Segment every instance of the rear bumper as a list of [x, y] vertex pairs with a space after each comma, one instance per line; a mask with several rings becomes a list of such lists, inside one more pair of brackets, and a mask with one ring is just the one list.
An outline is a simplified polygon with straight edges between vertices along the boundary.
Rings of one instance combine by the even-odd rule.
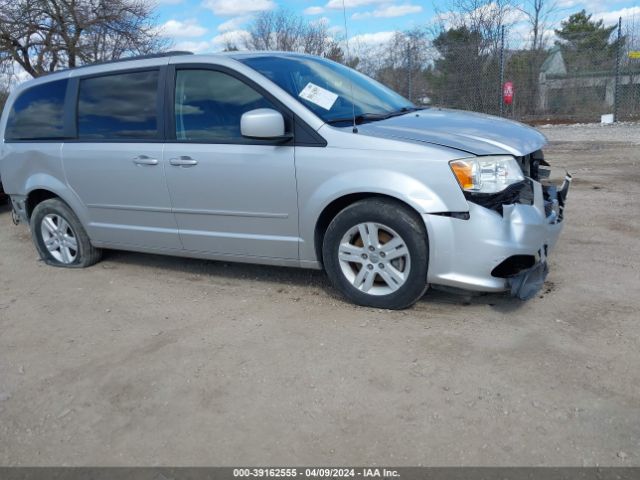
[[496, 292], [511, 290], [512, 294], [521, 298], [530, 298], [541, 287], [547, 272], [546, 259], [558, 240], [563, 224], [564, 206], [571, 178], [568, 174], [562, 187], [544, 187], [538, 182], [533, 181], [533, 200], [531, 205], [517, 204], [504, 205], [500, 213], [469, 202], [469, 216], [467, 220], [438, 215], [424, 215], [430, 242], [430, 255], [428, 279], [429, 283], [477, 291]]

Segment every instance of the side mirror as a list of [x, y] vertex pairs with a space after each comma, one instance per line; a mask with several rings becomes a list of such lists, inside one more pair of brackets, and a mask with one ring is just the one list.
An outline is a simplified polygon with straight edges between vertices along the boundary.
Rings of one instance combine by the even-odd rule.
[[275, 110], [266, 108], [252, 110], [243, 114], [241, 118], [241, 134], [245, 137], [257, 139], [285, 140], [291, 138], [291, 135], [286, 135], [283, 115]]

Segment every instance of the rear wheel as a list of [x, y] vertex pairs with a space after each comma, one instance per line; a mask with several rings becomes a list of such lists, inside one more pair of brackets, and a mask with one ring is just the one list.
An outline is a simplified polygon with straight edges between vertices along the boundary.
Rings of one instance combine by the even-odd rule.
[[31, 216], [30, 225], [34, 243], [42, 259], [47, 263], [53, 266], [82, 268], [92, 265], [99, 261], [101, 257], [101, 250], [92, 246], [87, 234], [77, 217], [65, 203], [58, 199], [48, 199], [38, 204], [34, 209]]
[[417, 215], [400, 203], [386, 200], [370, 199], [357, 202], [341, 211], [333, 220], [326, 231], [323, 244], [323, 259], [326, 271], [334, 286], [347, 298], [360, 305], [392, 309], [406, 308], [416, 302], [424, 293], [427, 287], [428, 245], [425, 228]]

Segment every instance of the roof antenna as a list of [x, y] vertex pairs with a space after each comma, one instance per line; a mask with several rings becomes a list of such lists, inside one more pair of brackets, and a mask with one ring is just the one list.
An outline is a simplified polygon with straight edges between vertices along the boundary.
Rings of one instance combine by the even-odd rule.
[[[352, 104], [353, 133], [358, 133], [358, 129], [356, 125], [356, 119], [354, 98], [353, 89], [353, 83], [352, 74], [349, 70], [350, 96], [350, 100]], [[343, 12], [344, 27], [345, 35], [345, 39], [347, 55], [347, 59], [350, 59], [349, 38], [347, 27], [347, 20], [346, 11], [345, 0], [342, 0]]]

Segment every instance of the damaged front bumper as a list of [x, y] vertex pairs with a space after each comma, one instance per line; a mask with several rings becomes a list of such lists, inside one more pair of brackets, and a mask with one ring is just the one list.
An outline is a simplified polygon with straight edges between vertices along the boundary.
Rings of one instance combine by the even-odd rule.
[[557, 241], [563, 226], [564, 208], [572, 176], [567, 174], [562, 186], [543, 185], [537, 181], [529, 180], [530, 189], [525, 202], [505, 204], [494, 210], [469, 201], [469, 214], [467, 219], [441, 215], [424, 215], [430, 242], [430, 257], [428, 283], [470, 290], [490, 292], [510, 291], [517, 298], [526, 299], [533, 297], [544, 283], [548, 270], [546, 260]]

